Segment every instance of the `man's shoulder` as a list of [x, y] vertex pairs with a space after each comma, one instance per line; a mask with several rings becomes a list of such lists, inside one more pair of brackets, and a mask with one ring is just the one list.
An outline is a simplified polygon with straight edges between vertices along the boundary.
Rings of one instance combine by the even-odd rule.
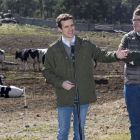
[[76, 35], [76, 38], [82, 41], [89, 41], [89, 38], [88, 37], [84, 38], [86, 37], [80, 37]]
[[133, 30], [129, 32], [125, 35], [128, 36], [133, 36], [137, 33]]
[[61, 38], [60, 36], [58, 39], [48, 46], [51, 48], [56, 48], [54, 47], [58, 46], [59, 42], [60, 44]]
[[82, 43], [83, 42], [89, 42], [91, 40], [89, 38], [85, 38], [84, 36], [84, 38], [76, 36], [76, 38], [78, 41]]
[[87, 41], [87, 42], [91, 40], [88, 38], [82, 38], [83, 41]]

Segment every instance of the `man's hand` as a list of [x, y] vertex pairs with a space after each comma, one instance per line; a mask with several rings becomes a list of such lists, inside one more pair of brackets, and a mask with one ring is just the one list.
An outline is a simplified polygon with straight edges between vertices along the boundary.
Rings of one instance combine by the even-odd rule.
[[62, 83], [62, 87], [67, 90], [69, 90], [73, 87], [75, 87], [75, 85], [72, 85], [74, 84], [69, 81], [65, 81]]
[[121, 50], [121, 46], [120, 45], [116, 53], [116, 57], [119, 59], [126, 59], [128, 55], [129, 51], [128, 53], [128, 49], [124, 50]]

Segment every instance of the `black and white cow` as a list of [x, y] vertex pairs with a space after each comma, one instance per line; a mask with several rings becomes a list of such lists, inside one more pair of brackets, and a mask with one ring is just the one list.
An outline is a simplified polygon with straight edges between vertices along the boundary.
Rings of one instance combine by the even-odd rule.
[[33, 71], [35, 71], [35, 64], [38, 63], [38, 67], [40, 71], [40, 63], [43, 63], [42, 59], [47, 50], [48, 49], [25, 49], [21, 51], [16, 51], [15, 55], [15, 59], [20, 58], [22, 62], [23, 68], [23, 70], [27, 70], [27, 65], [28, 63], [32, 63], [33, 65]]
[[0, 75], [0, 81], [1, 81], [0, 85], [1, 83], [0, 88], [0, 97], [10, 98], [14, 98], [19, 97], [23, 94], [24, 90], [25, 89], [21, 89], [17, 87], [13, 86], [6, 86], [2, 85], [3, 83], [2, 82], [3, 78], [6, 78], [4, 76]]
[[0, 85], [0, 97], [10, 98], [14, 98], [19, 97], [23, 94], [24, 90], [25, 89], [21, 89], [14, 86], [6, 86]]
[[26, 72], [27, 68], [27, 64], [29, 63], [32, 63], [33, 65], [33, 71], [35, 71], [35, 64], [38, 63], [39, 71], [40, 69], [39, 55], [39, 51], [35, 49], [25, 49], [21, 51], [16, 51], [15, 55], [15, 59], [20, 58], [22, 62], [23, 67], [23, 71], [24, 69]]
[[45, 58], [45, 53], [42, 58], [42, 63], [44, 66]]
[[45, 59], [45, 55], [47, 51], [47, 49], [37, 49], [39, 52], [39, 62], [43, 64], [44, 64]]
[[5, 59], [5, 51], [0, 49], [0, 66], [3, 70], [3, 62]]

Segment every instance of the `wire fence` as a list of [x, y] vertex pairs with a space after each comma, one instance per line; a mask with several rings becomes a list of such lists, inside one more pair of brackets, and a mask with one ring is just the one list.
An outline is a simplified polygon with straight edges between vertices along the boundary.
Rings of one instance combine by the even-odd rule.
[[[57, 127], [57, 124], [41, 125], [32, 125], [32, 126], [28, 124], [28, 109], [32, 107], [35, 107], [45, 105], [54, 104], [54, 102], [49, 102], [38, 104], [36, 104], [28, 106], [27, 103], [27, 101], [25, 89], [24, 87], [24, 100], [25, 104], [24, 106], [10, 109], [1, 111], [0, 112], [1, 113], [9, 112], [17, 110], [25, 109], [25, 126], [21, 127], [20, 128], [10, 132], [5, 133], [4, 135], [0, 135], [0, 138], [4, 138], [4, 137], [14, 133], [16, 132], [20, 132], [22, 130], [23, 132], [23, 130], [27, 132], [26, 137], [27, 140], [29, 140], [30, 133], [29, 132], [29, 128], [36, 127], [48, 127], [52, 126], [53, 127]], [[114, 118], [102, 119], [98, 120], [94, 119], [96, 120], [91, 120], [85, 123], [88, 124], [97, 123], [102, 122], [100, 123], [112, 121], [124, 120], [128, 119], [128, 116], [124, 116], [126, 117]], [[116, 90], [118, 91], [114, 91], [102, 93], [97, 94], [97, 96], [100, 95], [112, 94], [113, 93], [121, 92], [124, 90]]]

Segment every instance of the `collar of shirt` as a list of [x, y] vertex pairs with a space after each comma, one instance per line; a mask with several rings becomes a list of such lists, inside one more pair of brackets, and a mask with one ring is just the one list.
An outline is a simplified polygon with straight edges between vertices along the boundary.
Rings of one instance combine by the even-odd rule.
[[[62, 37], [62, 42], [68, 46], [69, 48], [70, 46], [70, 45], [69, 41], [65, 40], [63, 36]], [[71, 42], [74, 43], [75, 41], [75, 34]]]
[[137, 31], [137, 35], [140, 36], [140, 35]]

